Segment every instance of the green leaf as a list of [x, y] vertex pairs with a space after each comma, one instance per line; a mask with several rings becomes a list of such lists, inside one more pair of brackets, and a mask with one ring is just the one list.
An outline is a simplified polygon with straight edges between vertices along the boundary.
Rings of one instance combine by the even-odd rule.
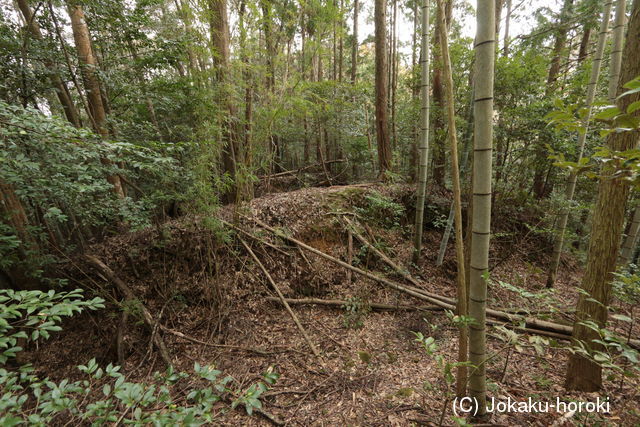
[[640, 109], [640, 101], [636, 101], [632, 103], [627, 107], [627, 114], [631, 114]]

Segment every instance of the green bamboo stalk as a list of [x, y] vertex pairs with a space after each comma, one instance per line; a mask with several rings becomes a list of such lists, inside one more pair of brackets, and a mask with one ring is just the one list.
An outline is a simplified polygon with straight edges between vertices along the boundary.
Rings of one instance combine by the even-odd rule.
[[430, 105], [429, 82], [430, 53], [429, 50], [429, 6], [430, 0], [422, 0], [422, 23], [421, 28], [422, 34], [420, 63], [421, 67], [421, 103], [420, 126], [420, 138], [419, 151], [420, 155], [417, 194], [417, 200], [414, 239], [414, 263], [418, 262], [421, 250], [423, 225], [428, 165], [429, 140], [429, 125]]
[[494, 69], [495, 65], [495, 1], [478, 0], [476, 10], [477, 32], [475, 42], [474, 135], [473, 206], [470, 267], [469, 315], [475, 322], [469, 326], [469, 339], [470, 361], [473, 366], [471, 370], [469, 384], [469, 394], [478, 405], [475, 417], [479, 419], [486, 418], [486, 304], [491, 212], [492, 174]]
[[[600, 73], [601, 66], [608, 29], [612, 5], [613, 0], [608, 0], [604, 6], [602, 20], [596, 50], [592, 64], [591, 74], [585, 102], [587, 113], [582, 122], [584, 129], [579, 135], [578, 142], [579, 152], [577, 162], [582, 159], [584, 152], [589, 121], [591, 117], [593, 103]], [[554, 242], [552, 258], [548, 273], [546, 287], [552, 288], [555, 282], [562, 252], [564, 241], [564, 237], [570, 211], [569, 207], [565, 206], [561, 210]], [[570, 204], [574, 197], [577, 180], [577, 174], [572, 172], [568, 178], [565, 190], [565, 200], [567, 204]]]

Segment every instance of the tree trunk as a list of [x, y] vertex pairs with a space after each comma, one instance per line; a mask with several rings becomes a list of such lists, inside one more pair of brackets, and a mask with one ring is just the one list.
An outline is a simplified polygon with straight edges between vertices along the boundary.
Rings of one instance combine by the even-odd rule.
[[592, 28], [587, 26], [585, 26], [581, 40], [577, 60], [579, 64], [583, 62], [587, 57], [590, 39]]
[[[43, 63], [50, 73], [50, 80], [59, 101], [67, 119], [73, 126], [79, 128], [81, 124], [78, 112], [70, 96], [68, 88], [55, 68], [55, 64], [50, 60], [44, 58]], [[27, 0], [17, 0], [17, 4], [27, 24], [27, 28], [36, 40], [42, 40], [43, 38], [40, 28], [29, 5]]]
[[619, 265], [626, 266], [631, 261], [634, 252], [637, 245], [638, 232], [640, 229], [640, 206], [638, 206], [634, 209], [632, 217], [629, 222], [629, 229], [624, 239], [620, 254]]
[[616, 0], [616, 8], [615, 19], [612, 31], [612, 40], [611, 61], [609, 71], [608, 100], [611, 105], [615, 104], [615, 100], [618, 83], [620, 79], [620, 75], [622, 59], [622, 54], [624, 42], [624, 31], [626, 16], [626, 0]]
[[353, 13], [353, 40], [351, 57], [352, 61], [351, 68], [351, 79], [352, 83], [355, 83], [357, 79], [357, 73], [358, 51], [359, 46], [358, 37], [358, 24], [359, 0], [354, 0]]
[[[606, 40], [612, 3], [612, 0], [608, 0], [604, 6], [600, 31], [599, 33], [598, 42], [592, 65], [590, 80], [587, 90], [585, 104], [587, 111], [586, 115], [583, 120], [582, 125], [587, 129], [591, 117], [592, 107], [595, 97]], [[546, 284], [547, 288], [552, 288], [554, 285], [560, 261], [570, 209], [566, 207], [561, 210], [553, 248], [553, 253]], [[570, 172], [565, 189], [565, 201], [570, 204], [573, 199], [577, 182], [577, 175]], [[584, 153], [587, 131], [579, 133], [578, 144], [578, 155], [577, 162], [580, 162]]]
[[[457, 133], [455, 121], [455, 113], [453, 80], [446, 28], [445, 17], [441, 15], [440, 30], [440, 42], [445, 82], [448, 128], [448, 132], [450, 143], [451, 173], [455, 211], [455, 239], [457, 270], [457, 315], [462, 316], [468, 316], [467, 304], [468, 300], [465, 275], [465, 265], [462, 216], [460, 174], [458, 162], [458, 154]], [[458, 362], [465, 363], [468, 359], [468, 326], [462, 325], [459, 330]], [[457, 366], [456, 391], [458, 398], [466, 395], [468, 372], [466, 365]], [[438, 4], [442, 9], [444, 0], [438, 0]]]
[[439, 48], [440, 42], [440, 31], [439, 27], [442, 21], [439, 16], [444, 13], [447, 30], [451, 19], [452, 7], [452, 2], [448, 1], [445, 5], [445, 11], [437, 7], [436, 26], [436, 31], [434, 32], [433, 71], [432, 83], [433, 101], [437, 113], [433, 119], [433, 126], [435, 138], [433, 149], [433, 180], [437, 185], [444, 186], [446, 161], [445, 152], [445, 141], [441, 139], [444, 134], [444, 106], [442, 76], [442, 64], [441, 53]]
[[234, 187], [222, 197], [224, 201], [231, 202], [237, 200], [237, 185], [236, 168], [237, 160], [240, 154], [237, 139], [237, 133], [232, 123], [236, 115], [236, 108], [232, 101], [229, 85], [229, 60], [230, 56], [229, 45], [229, 30], [226, 0], [208, 0], [209, 20], [211, 43], [211, 50], [215, 76], [219, 86], [218, 93], [218, 101], [224, 111], [220, 119], [222, 142], [222, 165], [224, 173], [228, 174], [234, 181]]
[[10, 263], [5, 270], [14, 288], [21, 290], [30, 290], [37, 289], [38, 285], [38, 281], [30, 275], [26, 264], [30, 256], [35, 256], [38, 250], [38, 246], [32, 235], [28, 230], [29, 224], [28, 218], [22, 202], [18, 197], [12, 184], [6, 183], [0, 180], [0, 218], [8, 224], [15, 232], [21, 243], [16, 250], [18, 261], [17, 263]]
[[[109, 135], [106, 120], [107, 119], [101, 94], [100, 83], [95, 72], [97, 68], [97, 63], [92, 49], [90, 36], [84, 13], [81, 5], [70, 2], [68, 4], [70, 19], [71, 17], [72, 30], [81, 69], [87, 98], [96, 132], [106, 139]], [[108, 182], [112, 185], [115, 193], [120, 198], [124, 198], [124, 190], [119, 175], [111, 175], [107, 177]], [[112, 163], [107, 159], [101, 159], [102, 163], [109, 166]]]
[[[413, 2], [413, 12], [414, 16], [413, 23], [412, 46], [412, 59], [411, 72], [413, 77], [411, 80], [411, 103], [412, 109], [418, 106], [418, 97], [420, 93], [420, 89], [422, 82], [418, 83], [416, 80], [417, 50], [417, 38], [419, 17], [422, 15], [421, 11], [422, 6], [417, 0]], [[420, 133], [418, 123], [419, 119], [412, 123], [412, 141], [411, 146], [409, 174], [411, 182], [417, 182], [419, 178], [419, 157]]]
[[254, 195], [254, 186], [250, 179], [250, 175], [253, 161], [252, 136], [253, 104], [253, 85], [251, 75], [249, 59], [246, 44], [246, 29], [245, 24], [246, 2], [242, 0], [239, 9], [240, 56], [243, 66], [243, 80], [245, 88], [244, 135], [243, 146], [240, 151], [241, 156], [240, 163], [241, 172], [239, 177], [238, 190], [236, 196], [236, 203], [253, 199]]
[[[572, 11], [574, 0], [564, 0], [557, 27], [552, 55], [552, 59], [550, 64], [545, 92], [545, 98], [551, 97], [556, 84], [560, 69], [560, 63], [566, 44], [568, 32], [566, 27]], [[549, 161], [547, 158], [547, 151], [544, 145], [544, 141], [540, 141], [536, 147], [534, 164], [535, 168], [532, 190], [535, 198], [540, 199], [547, 196], [549, 192], [545, 185], [545, 178]]]
[[474, 127], [473, 207], [470, 266], [469, 316], [476, 321], [469, 326], [469, 345], [470, 361], [473, 366], [469, 383], [469, 395], [474, 399], [478, 406], [477, 418], [481, 419], [486, 418], [486, 312], [487, 287], [486, 278], [488, 268], [491, 211], [493, 122], [493, 84], [495, 60], [495, 2], [477, 0], [477, 30], [475, 49]]
[[[585, 292], [580, 294], [577, 305], [573, 336], [574, 341], [583, 343], [589, 350], [597, 350], [602, 348], [592, 340], [600, 339], [600, 335], [582, 323], [586, 321], [593, 321], [600, 327], [606, 327], [611, 291], [611, 282], [615, 270], [625, 213], [625, 205], [629, 191], [629, 186], [623, 179], [612, 176], [615, 172], [614, 166], [606, 164], [601, 171], [602, 177], [598, 185], [598, 194], [593, 216], [593, 222], [587, 255], [587, 264], [581, 287]], [[623, 84], [640, 75], [640, 0], [635, 0], [632, 7], [623, 56], [625, 60], [621, 68], [621, 74], [617, 89], [618, 95], [624, 92]], [[568, 390], [597, 391], [602, 387], [602, 366], [578, 354], [572, 354], [568, 363], [565, 380], [565, 386]], [[607, 144], [610, 149], [617, 151], [629, 150], [636, 147], [640, 132], [636, 131], [612, 133], [607, 137]], [[626, 111], [629, 105], [640, 100], [640, 92], [617, 99], [617, 106], [622, 111]], [[640, 109], [632, 114], [639, 118]]]
[[393, 0], [392, 34], [391, 50], [392, 52], [390, 59], [390, 76], [391, 106], [391, 137], [393, 149], [397, 149], [398, 145], [397, 136], [396, 111], [397, 74], [397, 61], [398, 57], [397, 52], [397, 0]]
[[421, 67], [420, 99], [421, 103], [420, 114], [420, 143], [419, 147], [420, 157], [417, 190], [417, 199], [414, 238], [414, 251], [413, 258], [414, 264], [417, 264], [420, 256], [422, 242], [424, 210], [428, 167], [429, 135], [429, 117], [430, 113], [429, 80], [429, 65], [430, 61], [429, 42], [429, 14], [430, 0], [422, 0], [421, 11], [422, 22], [421, 29], [422, 30], [420, 63]]
[[[174, 3], [179, 16], [183, 24], [185, 32], [189, 38], [193, 37], [194, 33], [192, 21], [192, 16], [188, 4], [183, 3], [182, 0], [174, 0]], [[198, 80], [197, 76], [199, 67], [197, 56], [192, 45], [192, 40], [187, 41], [188, 71], [192, 79], [197, 82]]]
[[510, 23], [512, 11], [512, 0], [507, 0], [507, 13], [505, 19], [505, 29], [503, 51], [503, 56], [507, 57], [509, 53], [509, 47], [510, 39], [509, 41]]
[[387, 173], [391, 167], [392, 153], [389, 139], [388, 118], [388, 113], [387, 109], [388, 105], [387, 69], [386, 46], [386, 0], [375, 0], [375, 87], [376, 99], [375, 103], [376, 107], [376, 135], [378, 151], [379, 179], [383, 180], [387, 180]]

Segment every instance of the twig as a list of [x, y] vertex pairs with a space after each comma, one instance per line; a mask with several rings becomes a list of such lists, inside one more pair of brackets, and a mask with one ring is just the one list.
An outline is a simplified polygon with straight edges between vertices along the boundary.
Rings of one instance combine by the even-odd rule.
[[[369, 272], [350, 265], [344, 262], [306, 244], [292, 237], [285, 235], [272, 227], [257, 219], [245, 217], [262, 227], [285, 239], [290, 241], [319, 256], [344, 267], [350, 269], [359, 274], [393, 289], [398, 290], [448, 310], [455, 311], [455, 300], [452, 300], [453, 303], [444, 302], [445, 297], [438, 296], [438, 298], [429, 296], [427, 292], [410, 286], [401, 285], [392, 281]], [[548, 333], [553, 333], [571, 336], [573, 332], [572, 326], [555, 323], [528, 317], [511, 314], [491, 309], [486, 310], [487, 315], [507, 322], [518, 323], [524, 322], [529, 333], [538, 333], [540, 330], [540, 335], [548, 335]], [[640, 340], [631, 340], [630, 345], [636, 348], [640, 348]]]
[[188, 341], [201, 345], [211, 347], [225, 348], [236, 349], [245, 351], [252, 352], [262, 355], [269, 355], [274, 353], [268, 352], [264, 350], [253, 348], [241, 346], [225, 344], [208, 343], [186, 335], [181, 332], [172, 329], [160, 324], [159, 328], [168, 333]]
[[123, 295], [126, 300], [137, 301], [145, 322], [152, 332], [152, 340], [158, 349], [163, 359], [167, 366], [172, 366], [171, 358], [163, 340], [159, 334], [155, 333], [157, 323], [145, 305], [138, 299], [129, 286], [116, 276], [112, 270], [96, 257], [89, 255], [84, 255], [90, 264], [115, 284], [118, 289]]
[[282, 303], [292, 318], [309, 346], [316, 357], [321, 360], [321, 356], [319, 352], [304, 329], [299, 320], [287, 302], [284, 296], [269, 273], [253, 251], [245, 241], [239, 238], [240, 241], [245, 248], [264, 273], [270, 283], [278, 295]]
[[242, 229], [226, 221], [221, 219], [222, 224], [231, 228], [238, 232], [248, 236], [255, 240], [256, 240], [265, 245], [287, 256], [291, 256], [293, 255], [283, 250], [271, 243], [267, 241], [249, 233]]
[[[442, 310], [442, 307], [432, 305], [422, 306], [400, 305], [396, 305], [381, 303], [369, 303], [365, 304], [371, 309], [380, 310], [416, 311], [435, 311]], [[298, 299], [286, 298], [286, 302], [291, 305], [319, 305], [341, 307], [347, 305], [349, 302], [342, 300], [330, 300], [310, 298]], [[280, 298], [270, 297], [266, 297], [266, 300], [272, 302], [279, 302]]]

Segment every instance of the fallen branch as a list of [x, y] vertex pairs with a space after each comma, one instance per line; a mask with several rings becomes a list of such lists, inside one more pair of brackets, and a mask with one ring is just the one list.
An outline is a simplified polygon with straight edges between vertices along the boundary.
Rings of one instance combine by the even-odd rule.
[[253, 352], [262, 355], [269, 355], [273, 353], [264, 350], [248, 347], [234, 345], [210, 343], [196, 339], [180, 332], [167, 327], [159, 323], [159, 328], [168, 333], [193, 343], [209, 347], [234, 349], [241, 350], [249, 352]]
[[287, 302], [284, 296], [269, 273], [253, 251], [245, 241], [239, 238], [240, 241], [245, 248], [264, 273], [270, 283], [278, 295], [280, 300], [287, 310], [309, 346], [316, 357], [321, 360], [321, 356], [297, 317]]
[[359, 241], [370, 249], [381, 259], [392, 268], [401, 276], [406, 280], [410, 282], [415, 286], [412, 290], [454, 306], [456, 305], [456, 299], [446, 297], [433, 293], [429, 292], [420, 288], [421, 284], [406, 271], [393, 262], [389, 257], [373, 245], [356, 230], [354, 225], [347, 217], [342, 217], [349, 227], [348, 231], [350, 231]]
[[[133, 301], [137, 301], [143, 317], [144, 321], [150, 329], [153, 332], [156, 327], [157, 323], [147, 308], [136, 296], [129, 286], [116, 276], [114, 272], [99, 259], [90, 255], [85, 255], [85, 257], [91, 265], [104, 275], [109, 280], [115, 284], [126, 300]], [[162, 358], [167, 366], [172, 366], [171, 358], [162, 337], [157, 333], [152, 333], [152, 339], [159, 351]]]
[[269, 242], [264, 239], [261, 239], [256, 236], [251, 234], [244, 230], [238, 227], [233, 224], [221, 219], [222, 224], [231, 228], [238, 232], [239, 232], [253, 239], [258, 241], [263, 244], [287, 256], [292, 256], [292, 254], [285, 251], [273, 244]]
[[[295, 175], [303, 171], [311, 169], [318, 167], [323, 166], [323, 162], [314, 164], [299, 168], [295, 170], [290, 170], [268, 175], [261, 176], [260, 179], [270, 179], [290, 175]], [[335, 159], [337, 160], [325, 161], [324, 165], [336, 163], [341, 163], [347, 161], [344, 159]]]
[[[379, 303], [375, 303], [366, 303], [366, 306], [376, 310], [387, 310], [410, 311], [435, 311], [442, 310], [442, 307], [432, 305], [424, 306], [398, 305]], [[291, 305], [321, 305], [338, 307], [342, 307], [349, 304], [349, 301], [339, 300], [331, 300], [311, 298], [296, 299], [286, 298], [286, 302]], [[273, 302], [280, 302], [279, 298], [271, 297], [267, 297], [266, 300]]]
[[[302, 242], [279, 231], [257, 219], [244, 217], [254, 222], [261, 227], [272, 232], [282, 238], [296, 244], [305, 249], [319, 256], [370, 279], [378, 282], [388, 287], [404, 292], [417, 298], [421, 299], [448, 310], [455, 311], [455, 299], [451, 303], [443, 301], [445, 297], [436, 298], [428, 295], [423, 290], [408, 286], [401, 285], [390, 280], [350, 265]], [[515, 324], [519, 324], [523, 327], [530, 329], [532, 333], [536, 330], [539, 330], [571, 336], [573, 332], [573, 327], [569, 325], [565, 325], [503, 312], [487, 308], [486, 314], [491, 317]], [[630, 345], [635, 348], [640, 348], [640, 340], [631, 340]]]

